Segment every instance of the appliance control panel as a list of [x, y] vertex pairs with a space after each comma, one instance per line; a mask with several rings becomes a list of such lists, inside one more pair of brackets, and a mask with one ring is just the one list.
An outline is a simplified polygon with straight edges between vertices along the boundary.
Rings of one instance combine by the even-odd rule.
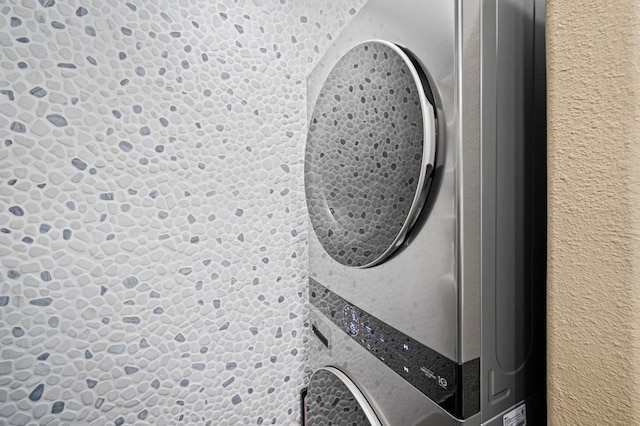
[[461, 365], [453, 361], [388, 325], [332, 292], [314, 280], [310, 278], [310, 302], [336, 325], [378, 359], [432, 400], [458, 418], [468, 417], [479, 410], [479, 359]]

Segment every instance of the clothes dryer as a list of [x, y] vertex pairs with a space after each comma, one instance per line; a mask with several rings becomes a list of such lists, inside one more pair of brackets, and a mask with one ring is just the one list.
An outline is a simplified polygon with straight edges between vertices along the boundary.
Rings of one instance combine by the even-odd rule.
[[545, 291], [545, 227], [544, 2], [540, 0], [463, 0], [401, 1], [370, 0], [346, 27], [308, 78], [309, 126], [305, 158], [305, 190], [310, 221], [309, 244], [309, 324], [313, 331], [308, 411], [310, 424], [456, 425], [506, 425], [541, 424], [544, 417]]

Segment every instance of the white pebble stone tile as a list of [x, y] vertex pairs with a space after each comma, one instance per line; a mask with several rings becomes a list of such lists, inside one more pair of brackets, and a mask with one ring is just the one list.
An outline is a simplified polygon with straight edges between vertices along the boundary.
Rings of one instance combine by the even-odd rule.
[[255, 0], [250, 2], [180, 0], [151, 2], [10, 0], [0, 10], [0, 212], [0, 424], [81, 424], [104, 425], [145, 424], [272, 424], [287, 425], [299, 423], [299, 391], [306, 383], [306, 335], [305, 281], [307, 228], [301, 163], [306, 135], [306, 77], [331, 41], [365, 0], [308, 2]]

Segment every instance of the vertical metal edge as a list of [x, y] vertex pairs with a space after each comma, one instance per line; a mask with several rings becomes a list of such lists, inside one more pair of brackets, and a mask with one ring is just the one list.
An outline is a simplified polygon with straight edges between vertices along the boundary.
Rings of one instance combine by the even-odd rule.
[[534, 0], [534, 48], [535, 54], [534, 67], [535, 88], [534, 92], [535, 104], [535, 112], [534, 125], [537, 130], [535, 138], [541, 145], [540, 151], [537, 155], [539, 159], [541, 170], [546, 178], [540, 180], [534, 189], [537, 199], [544, 207], [538, 214], [538, 218], [543, 225], [543, 233], [536, 228], [533, 235], [537, 237], [533, 245], [539, 247], [538, 255], [532, 259], [537, 266], [533, 270], [541, 275], [535, 277], [539, 280], [539, 287], [534, 288], [534, 299], [539, 304], [534, 309], [534, 323], [539, 323], [534, 332], [534, 344], [538, 345], [539, 352], [533, 351], [536, 360], [533, 364], [534, 374], [539, 380], [540, 390], [536, 412], [539, 417], [534, 423], [542, 426], [547, 424], [547, 303], [547, 289], [546, 285], [547, 267], [547, 232], [548, 226], [547, 219], [548, 215], [547, 198], [547, 113], [546, 44], [546, 0]]
[[306, 407], [307, 405], [306, 400], [308, 388], [306, 387], [305, 387], [300, 390], [299, 396], [300, 394], [300, 414], [301, 412], [300, 419], [301, 423], [299, 424], [302, 426], [306, 426], [307, 422], [306, 421]]
[[495, 207], [496, 199], [495, 189], [496, 169], [496, 147], [495, 143], [496, 133], [496, 91], [497, 13], [496, 0], [481, 0], [480, 50], [481, 54], [480, 80], [481, 84], [481, 104], [480, 108], [481, 124], [481, 191], [481, 267], [482, 351], [480, 372], [481, 376], [481, 408], [484, 420], [492, 399], [502, 397], [501, 390], [493, 389], [493, 382], [491, 374], [492, 357], [495, 345], [495, 336], [493, 330], [493, 313], [495, 309], [494, 291], [495, 285], [495, 259], [496, 241]]
[[456, 98], [458, 113], [457, 162], [456, 185], [459, 190], [457, 197], [459, 220], [457, 234], [459, 265], [458, 263], [459, 303], [458, 319], [459, 323], [458, 352], [459, 362], [463, 363], [478, 358], [481, 354], [481, 287], [480, 250], [481, 246], [480, 185], [480, 100], [480, 1], [459, 0], [457, 4], [456, 39], [456, 72], [458, 80]]

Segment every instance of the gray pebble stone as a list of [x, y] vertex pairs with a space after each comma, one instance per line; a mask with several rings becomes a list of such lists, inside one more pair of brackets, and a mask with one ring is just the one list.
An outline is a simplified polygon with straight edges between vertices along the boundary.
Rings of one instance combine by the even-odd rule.
[[11, 130], [18, 133], [26, 133], [26, 127], [23, 123], [17, 122], [12, 122], [10, 126]]
[[139, 368], [137, 367], [129, 366], [125, 366], [124, 369], [126, 374], [128, 375], [133, 374], [138, 371], [139, 371]]
[[0, 89], [0, 94], [3, 94], [7, 96], [10, 101], [16, 100], [15, 99], [14, 94], [12, 90], [10, 90], [2, 89], [1, 91]]
[[52, 404], [52, 408], [51, 413], [54, 414], [60, 413], [64, 410], [65, 406], [65, 402], [61, 401], [57, 401]]
[[38, 401], [42, 396], [44, 392], [45, 385], [43, 384], [38, 384], [34, 389], [29, 395], [29, 399], [32, 401]]
[[124, 352], [125, 348], [125, 345], [121, 344], [116, 344], [108, 347], [107, 351], [110, 353], [116, 354], [120, 354]]
[[41, 87], [39, 86], [37, 86], [30, 90], [29, 89], [29, 93], [38, 98], [42, 98], [47, 95], [47, 91]]
[[80, 170], [85, 170], [87, 166], [87, 163], [77, 158], [73, 158], [71, 161], [72, 165], [76, 168]]
[[63, 127], [68, 125], [67, 121], [64, 117], [59, 114], [51, 114], [46, 117], [52, 124], [53, 124], [58, 127]]
[[24, 216], [24, 211], [21, 207], [17, 206], [11, 206], [10, 208], [9, 206], [9, 211], [16, 216]]
[[119, 144], [120, 149], [124, 151], [125, 152], [129, 152], [133, 149], [133, 145], [130, 142], [126, 141], [122, 140], [124, 141], [120, 141]]
[[135, 287], [139, 282], [139, 280], [134, 276], [129, 276], [123, 280], [123, 283], [125, 287], [130, 289]]

